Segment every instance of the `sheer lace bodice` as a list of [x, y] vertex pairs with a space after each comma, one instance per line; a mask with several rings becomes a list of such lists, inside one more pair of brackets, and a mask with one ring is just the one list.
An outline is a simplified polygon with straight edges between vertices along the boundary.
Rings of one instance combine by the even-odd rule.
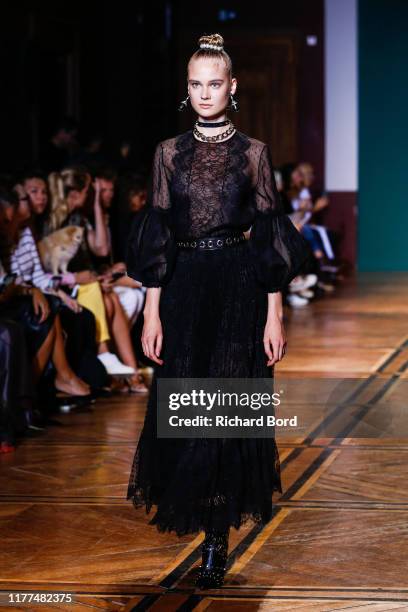
[[136, 217], [130, 239], [128, 251], [128, 274], [148, 287], [165, 285], [171, 275], [177, 254], [176, 240], [180, 240], [220, 235], [251, 230], [249, 244], [258, 280], [268, 292], [281, 290], [299, 271], [311, 255], [310, 246], [285, 214], [275, 181], [270, 152], [267, 145], [238, 131], [229, 139], [223, 142], [209, 143], [197, 141], [190, 130], [182, 134], [159, 143], [156, 148], [147, 206]]

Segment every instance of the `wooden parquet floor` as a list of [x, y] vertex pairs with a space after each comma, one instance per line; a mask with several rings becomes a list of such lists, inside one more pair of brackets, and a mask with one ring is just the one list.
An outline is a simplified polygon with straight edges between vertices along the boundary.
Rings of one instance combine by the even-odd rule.
[[[276, 376], [304, 378], [309, 391], [298, 398], [299, 413], [308, 410], [308, 401], [321, 378], [356, 378], [351, 400], [357, 406], [357, 417], [341, 437], [324, 438], [324, 423], [315, 423], [304, 437], [278, 440], [282, 465], [283, 495], [276, 494], [274, 519], [263, 529], [251, 524], [231, 532], [227, 575], [223, 589], [204, 592], [194, 590], [195, 571], [200, 561], [200, 545], [203, 535], [178, 536], [158, 533], [143, 510], [136, 511], [125, 496], [130, 466], [144, 416], [146, 399], [136, 396], [99, 401], [88, 412], [55, 416], [55, 422], [41, 437], [24, 440], [15, 453], [0, 456], [0, 523], [1, 531], [0, 590], [3, 598], [8, 591], [75, 592], [75, 604], [49, 604], [50, 609], [68, 611], [189, 610], [307, 612], [408, 610], [408, 393], [408, 273], [366, 273], [344, 283], [335, 293], [298, 310], [287, 311], [288, 352], [276, 368]], [[385, 415], [388, 435], [374, 435], [369, 426]], [[13, 607], [18, 610], [45, 610], [32, 604]]]

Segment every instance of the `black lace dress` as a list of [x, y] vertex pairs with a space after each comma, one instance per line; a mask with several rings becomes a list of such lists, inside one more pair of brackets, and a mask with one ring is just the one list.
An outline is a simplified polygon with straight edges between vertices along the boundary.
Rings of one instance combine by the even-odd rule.
[[[267, 367], [263, 336], [267, 313], [267, 293], [281, 290], [297, 275], [311, 255], [310, 247], [285, 214], [276, 188], [269, 149], [265, 144], [238, 131], [228, 141], [211, 143], [197, 141], [190, 130], [158, 144], [154, 159], [149, 204], [135, 219], [129, 242], [127, 262], [129, 275], [149, 287], [162, 287], [159, 310], [163, 330], [162, 365], [156, 365], [142, 432], [136, 450], [130, 476], [127, 497], [137, 507], [145, 506], [148, 514], [154, 504], [158, 509], [148, 524], [156, 524], [159, 531], [174, 531], [179, 535], [196, 532], [210, 528], [223, 530], [231, 526], [239, 528], [247, 519], [266, 524], [272, 517], [272, 491], [282, 491], [278, 450], [274, 438], [184, 439], [156, 438], [157, 378], [162, 377], [206, 378], [211, 377], [273, 377], [273, 367]], [[218, 236], [250, 230], [250, 240], [215, 251], [178, 248], [175, 241], [209, 236]]]

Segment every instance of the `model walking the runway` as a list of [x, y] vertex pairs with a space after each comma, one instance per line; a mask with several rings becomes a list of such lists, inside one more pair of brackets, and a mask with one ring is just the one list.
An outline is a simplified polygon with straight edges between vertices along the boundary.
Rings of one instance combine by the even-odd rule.
[[[237, 131], [225, 113], [229, 107], [236, 109], [235, 93], [238, 81], [232, 77], [231, 61], [223, 46], [223, 38], [216, 34], [199, 38], [199, 47], [188, 63], [188, 97], [180, 105], [185, 107], [189, 100], [198, 117], [194, 128], [158, 144], [154, 159], [149, 204], [136, 218], [129, 244], [127, 274], [147, 286], [142, 343], [144, 353], [156, 363], [144, 425], [133, 461], [127, 496], [136, 507], [145, 506], [148, 514], [154, 504], [158, 508], [149, 524], [156, 524], [159, 531], [173, 531], [179, 535], [205, 531], [201, 564], [196, 584], [201, 588], [221, 586], [224, 578], [230, 526], [238, 528], [249, 519], [265, 525], [272, 517], [272, 492], [282, 492], [278, 451], [274, 438], [157, 438], [157, 378], [186, 378], [273, 377], [274, 364], [284, 356], [286, 344], [281, 291], [298, 273], [310, 256], [309, 245], [284, 213], [276, 187], [268, 145]], [[247, 241], [243, 233], [251, 228], [250, 237]]]

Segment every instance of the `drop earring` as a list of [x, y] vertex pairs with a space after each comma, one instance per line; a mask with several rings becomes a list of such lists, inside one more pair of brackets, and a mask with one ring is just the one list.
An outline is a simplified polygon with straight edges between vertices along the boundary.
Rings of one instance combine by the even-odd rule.
[[231, 102], [231, 106], [234, 111], [237, 112], [239, 111], [239, 108], [237, 100], [235, 100], [232, 93], [230, 95]]
[[189, 94], [186, 99], [182, 101], [181, 102], [178, 108], [178, 111], [180, 111], [184, 110], [187, 106], [187, 105], [189, 98]]

